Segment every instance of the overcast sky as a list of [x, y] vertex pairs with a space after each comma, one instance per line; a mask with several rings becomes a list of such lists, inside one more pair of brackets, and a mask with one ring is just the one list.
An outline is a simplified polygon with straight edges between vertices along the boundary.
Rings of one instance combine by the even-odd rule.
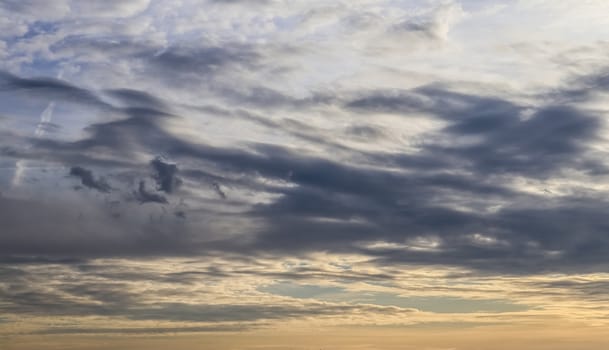
[[[570, 341], [545, 342], [551, 349], [597, 349], [604, 341], [600, 331], [609, 326], [609, 144], [607, 122], [609, 103], [609, 2], [602, 0], [451, 0], [205, 0], [162, 1], [158, 0], [0, 0], [0, 343], [11, 349], [37, 349], [69, 336], [94, 349], [106, 349], [97, 336], [109, 335], [130, 347], [154, 348], [143, 338], [177, 336], [183, 349], [195, 349], [194, 339], [209, 339], [210, 349], [279, 348], [309, 349], [332, 344], [338, 349], [468, 349], [505, 337], [537, 350], [529, 331], [551, 340], [555, 331]], [[279, 337], [297, 332], [304, 340], [298, 343]], [[455, 332], [450, 341], [433, 336], [441, 332]], [[354, 340], [358, 331], [369, 332], [364, 343]], [[316, 342], [306, 335], [327, 330]], [[410, 335], [394, 345], [395, 334]]]

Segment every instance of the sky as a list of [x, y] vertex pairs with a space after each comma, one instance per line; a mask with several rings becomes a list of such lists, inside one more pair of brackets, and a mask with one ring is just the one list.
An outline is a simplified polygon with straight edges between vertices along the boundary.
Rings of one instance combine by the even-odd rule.
[[1, 0], [0, 5], [0, 348], [9, 350], [50, 349], [301, 350], [316, 349], [369, 350], [598, 349], [606, 347], [609, 324], [609, 134], [609, 2], [602, 0], [307, 0]]

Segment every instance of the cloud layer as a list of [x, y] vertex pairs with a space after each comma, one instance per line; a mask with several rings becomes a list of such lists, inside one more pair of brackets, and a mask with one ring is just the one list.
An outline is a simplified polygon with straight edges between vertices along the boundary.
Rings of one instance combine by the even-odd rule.
[[[606, 4], [575, 4], [569, 10], [553, 2], [495, 4], [476, 1], [340, 1], [332, 3], [301, 1], [110, 2], [65, 0], [46, 4], [34, 1], [10, 1], [0, 4], [0, 226], [0, 310], [14, 319], [24, 316], [35, 325], [37, 318], [98, 316], [101, 322], [79, 329], [64, 326], [63, 332], [114, 331], [109, 320], [122, 320], [136, 328], [201, 332], [266, 327], [280, 320], [295, 322], [317, 318], [329, 324], [406, 324], [456, 322], [515, 322], [519, 317], [550, 318], [583, 307], [577, 318], [601, 321], [609, 251], [606, 144], [607, 48], [604, 22], [593, 15]], [[490, 282], [496, 289], [474, 288], [468, 291], [466, 284]], [[63, 330], [32, 326], [38, 334], [55, 334]], [[555, 298], [556, 310], [533, 294]], [[39, 272], [49, 268], [60, 281]], [[432, 284], [435, 273], [444, 285]], [[246, 290], [229, 292], [241, 283]], [[425, 270], [411, 275], [404, 269]], [[532, 31], [537, 24], [549, 30]]]

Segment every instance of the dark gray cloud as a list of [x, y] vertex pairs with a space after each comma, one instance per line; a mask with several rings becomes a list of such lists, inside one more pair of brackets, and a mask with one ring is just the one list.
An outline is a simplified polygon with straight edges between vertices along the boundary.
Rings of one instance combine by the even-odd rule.
[[217, 193], [220, 198], [225, 199], [227, 198], [226, 193], [222, 190], [221, 186], [217, 182], [213, 182], [212, 185], [213, 188], [216, 193]]
[[145, 108], [151, 108], [157, 110], [167, 110], [167, 106], [165, 102], [149, 93], [142, 91], [131, 89], [112, 89], [105, 92], [110, 96], [115, 98], [127, 106]]
[[[241, 214], [242, 219], [265, 223], [264, 228], [251, 228], [256, 238], [246, 245], [220, 240], [206, 246], [207, 250], [288, 254], [316, 251], [359, 252], [375, 257], [379, 263], [413, 263], [452, 265], [517, 273], [539, 270], [582, 269], [603, 269], [601, 262], [609, 246], [601, 236], [605, 224], [600, 213], [607, 203], [591, 195], [574, 195], [548, 199], [543, 196], [524, 193], [508, 185], [505, 180], [515, 176], [541, 181], [574, 170], [597, 174], [605, 172], [603, 163], [587, 146], [599, 137], [600, 117], [574, 105], [550, 101], [534, 108], [497, 97], [460, 93], [437, 84], [408, 90], [387, 90], [362, 92], [343, 103], [346, 112], [356, 112], [363, 122], [367, 115], [379, 112], [396, 114], [406, 119], [414, 113], [423, 113], [444, 123], [444, 128], [428, 134], [416, 153], [361, 152], [337, 147], [351, 156], [344, 162], [276, 145], [251, 143], [225, 147], [192, 142], [168, 131], [164, 122], [177, 119], [165, 102], [151, 94], [133, 90], [115, 90], [110, 92], [125, 105], [104, 107], [126, 117], [87, 126], [88, 136], [75, 142], [40, 140], [34, 142], [37, 151], [60, 162], [82, 160], [81, 164], [109, 167], [108, 156], [120, 155], [115, 166], [140, 171], [147, 165], [129, 165], [138, 153], [165, 154], [181, 164], [180, 175], [186, 180], [212, 188], [221, 199], [227, 196], [218, 184], [229, 184], [248, 191], [262, 191], [281, 195], [271, 203], [257, 204]], [[124, 190], [140, 203], [170, 203], [163, 193], [173, 194], [181, 182], [177, 165], [157, 157], [151, 163], [159, 192], [147, 189], [143, 180]], [[365, 248], [376, 240], [400, 245], [418, 237], [436, 237], [440, 243], [436, 250], [405, 251], [397, 249]], [[45, 86], [41, 93], [62, 97], [55, 91], [80, 91], [84, 101], [99, 101], [82, 89], [32, 80], [24, 85]], [[279, 123], [262, 118], [254, 120], [266, 128], [283, 127], [294, 132], [315, 132], [297, 121]], [[353, 134], [379, 138], [384, 136], [363, 123], [346, 129]], [[259, 177], [290, 183], [290, 187], [262, 184], [251, 179]], [[480, 234], [498, 244], [481, 244], [471, 240], [472, 234]], [[182, 253], [197, 251], [201, 246], [175, 247]], [[159, 242], [153, 240], [152, 248], [167, 238], [162, 235]], [[229, 110], [226, 115], [240, 116]], [[585, 233], [574, 237], [573, 231]], [[243, 118], [257, 117], [246, 113]], [[148, 254], [143, 249], [136, 254]]]
[[259, 58], [259, 55], [250, 47], [243, 45], [239, 46], [235, 45], [231, 47], [227, 45], [222, 47], [205, 47], [201, 48], [187, 47], [171, 47], [163, 50], [160, 54], [147, 58], [153, 67], [161, 71], [184, 76], [196, 74], [202, 75], [209, 74], [222, 67], [235, 64], [250, 67], [254, 66]]
[[166, 197], [160, 194], [151, 192], [146, 189], [146, 183], [142, 179], [139, 183], [138, 188], [134, 193], [135, 199], [142, 203], [156, 203], [165, 204], [169, 202]]
[[[178, 89], [195, 89], [203, 94], [214, 91], [216, 95], [232, 94], [239, 95], [245, 86], [238, 86], [227, 84], [220, 78], [227, 74], [231, 75], [237, 72], [253, 72], [270, 68], [264, 63], [273, 59], [273, 54], [282, 49], [269, 45], [259, 45], [247, 44], [240, 41], [217, 43], [206, 40], [195, 43], [184, 43], [173, 45], [167, 45], [157, 40], [149, 40], [124, 36], [113, 38], [102, 37], [96, 38], [80, 35], [68, 35], [48, 46], [50, 50], [59, 55], [73, 55], [77, 53], [86, 52], [82, 62], [94, 66], [100, 62], [85, 60], [92, 56], [106, 57], [127, 64], [138, 63], [134, 70], [148, 81], [158, 83]], [[146, 99], [153, 103], [146, 106], [151, 108], [161, 103], [163, 99], [149, 100], [151, 95], [119, 86], [118, 88], [108, 89], [107, 94], [124, 102], [128, 99], [130, 103], [136, 102], [141, 103]], [[252, 92], [250, 98], [255, 101], [260, 94]], [[276, 91], [270, 98], [283, 95]]]
[[101, 108], [111, 107], [104, 102], [94, 93], [86, 89], [74, 86], [62, 80], [47, 77], [29, 78], [23, 78], [7, 72], [0, 71], [0, 92], [10, 92], [18, 94], [25, 95], [29, 98], [37, 97], [47, 100], [61, 100], [69, 102], [73, 102]]
[[351, 135], [360, 138], [371, 140], [380, 139], [384, 136], [384, 132], [379, 128], [367, 125], [355, 125], [348, 127], [345, 131], [347, 135]]
[[178, 169], [177, 165], [173, 163], [167, 161], [161, 157], [157, 157], [151, 161], [151, 165], [155, 171], [154, 178], [157, 184], [159, 190], [168, 193], [172, 193], [181, 185], [182, 181], [178, 176], [177, 178]]
[[417, 35], [429, 41], [440, 40], [444, 40], [448, 34], [451, 22], [454, 21], [460, 11], [460, 4], [455, 6], [454, 4], [446, 3], [439, 6], [432, 11], [428, 13], [408, 18], [390, 26], [389, 31], [390, 33], [399, 34], [404, 34], [405, 33]]
[[393, 26], [390, 31], [394, 33], [399, 34], [408, 33], [418, 35], [428, 39], [440, 39], [441, 32], [439, 33], [438, 23], [435, 22], [431, 19], [410, 19], [398, 24]]
[[77, 163], [92, 166], [108, 166], [112, 165], [124, 168], [134, 168], [134, 163], [138, 152], [149, 152], [153, 154], [164, 153], [166, 149], [162, 142], [175, 138], [161, 126], [167, 118], [172, 118], [173, 116], [163, 111], [153, 109], [132, 107], [113, 109], [117, 114], [126, 116], [126, 118], [88, 125], [85, 129], [89, 136], [80, 140], [72, 142], [64, 142], [48, 139], [36, 139], [29, 141], [37, 147], [39, 156], [43, 154], [48, 159], [69, 163]]
[[307, 108], [331, 105], [337, 101], [336, 97], [325, 93], [315, 93], [307, 97], [294, 97], [279, 91], [269, 88], [258, 86], [253, 87], [237, 89], [233, 87], [214, 87], [211, 91], [218, 96], [229, 101], [238, 102], [240, 106], [252, 106], [260, 108]]
[[71, 168], [69, 175], [80, 178], [81, 184], [89, 188], [94, 189], [100, 192], [106, 193], [110, 192], [111, 188], [109, 184], [102, 178], [95, 179], [92, 171], [88, 169], [77, 166]]
[[[479, 140], [462, 145], [455, 143], [448, 147], [430, 137], [431, 141], [426, 141], [422, 153], [430, 159], [434, 158], [438, 166], [457, 166], [482, 174], [503, 174], [508, 173], [536, 177], [548, 176], [558, 170], [570, 168], [589, 169], [596, 172], [605, 167], [597, 160], [585, 156], [586, 145], [594, 141], [601, 122], [599, 117], [568, 105], [560, 104], [556, 105], [550, 104], [537, 109], [529, 116], [523, 116], [527, 108], [499, 98], [461, 94], [435, 87], [424, 87], [409, 91], [389, 91], [375, 92], [347, 103], [347, 107], [361, 111], [376, 111], [400, 114], [406, 117], [413, 112], [423, 112], [447, 122], [449, 126], [436, 138], [444, 138], [458, 141], [465, 137], [474, 137]], [[412, 157], [403, 159], [413, 161]]]
[[102, 200], [96, 201], [77, 193], [71, 199], [50, 202], [40, 198], [18, 199], [0, 197], [0, 220], [6, 228], [0, 238], [0, 251], [1, 261], [9, 263], [18, 262], [25, 264], [33, 261], [39, 264], [69, 264], [95, 257], [112, 256], [154, 256], [167, 254], [176, 256], [194, 254], [194, 249], [200, 251], [201, 245], [193, 245], [189, 229], [175, 224], [184, 220], [170, 216], [163, 218], [159, 208], [151, 206], [140, 206], [134, 203], [125, 202], [118, 208], [125, 214], [117, 219], [112, 208], [107, 207]]
[[609, 282], [605, 279], [593, 281], [587, 280], [582, 281], [575, 279], [565, 279], [563, 280], [552, 281], [546, 282], [530, 283], [531, 287], [538, 288], [548, 291], [548, 293], [565, 294], [575, 295], [579, 298], [590, 301], [594, 301], [606, 303], [609, 299], [608, 295], [609, 287]]

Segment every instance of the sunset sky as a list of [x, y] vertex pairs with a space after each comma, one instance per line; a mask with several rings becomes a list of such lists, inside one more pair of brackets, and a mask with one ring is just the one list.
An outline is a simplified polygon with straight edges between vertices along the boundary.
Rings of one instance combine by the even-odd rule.
[[86, 349], [257, 350], [531, 350], [595, 350], [609, 347], [609, 1], [603, 0], [71, 0], [0, 0], [0, 350]]

